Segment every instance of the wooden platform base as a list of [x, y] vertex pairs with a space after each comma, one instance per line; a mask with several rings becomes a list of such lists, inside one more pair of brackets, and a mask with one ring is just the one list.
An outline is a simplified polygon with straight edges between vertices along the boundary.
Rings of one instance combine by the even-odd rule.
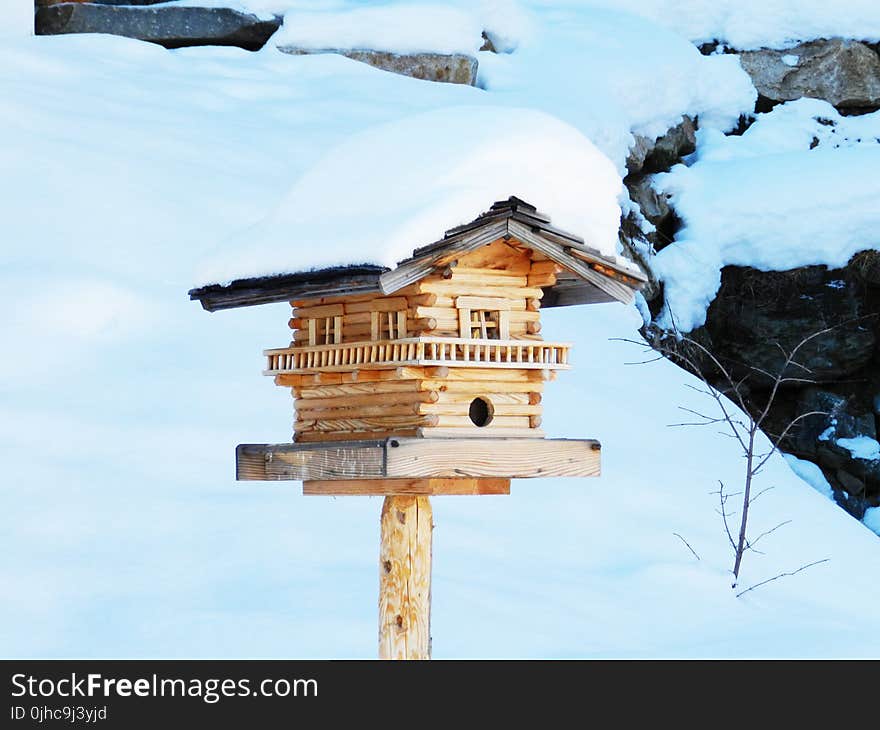
[[305, 494], [387, 494], [396, 495], [483, 494], [508, 494], [510, 478], [563, 477], [599, 477], [601, 448], [599, 442], [590, 440], [512, 438], [508, 439], [445, 439], [389, 438], [381, 440], [322, 443], [244, 444], [236, 449], [237, 479], [258, 481], [303, 480]]
[[303, 482], [303, 495], [329, 495], [340, 496], [363, 495], [399, 495], [422, 496], [445, 495], [508, 495], [510, 491], [510, 480], [501, 478], [473, 479], [436, 478], [432, 479], [366, 479], [341, 481], [337, 480], [307, 480]]

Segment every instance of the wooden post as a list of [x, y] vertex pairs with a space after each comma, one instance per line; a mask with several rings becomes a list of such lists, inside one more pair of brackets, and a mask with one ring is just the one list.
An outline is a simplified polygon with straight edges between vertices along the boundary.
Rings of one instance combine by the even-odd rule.
[[428, 497], [402, 496], [385, 496], [381, 517], [381, 537], [379, 575], [379, 659], [430, 659], [431, 653], [430, 625], [432, 538], [433, 525], [431, 504]]

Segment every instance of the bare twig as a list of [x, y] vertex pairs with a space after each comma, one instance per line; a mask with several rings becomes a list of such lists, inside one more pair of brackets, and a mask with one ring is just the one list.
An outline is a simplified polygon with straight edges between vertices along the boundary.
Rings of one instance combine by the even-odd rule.
[[769, 535], [776, 531], [778, 529], [792, 522], [792, 520], [785, 520], [772, 528], [760, 534], [755, 538], [749, 541], [749, 547], [753, 547], [760, 539]]
[[700, 556], [696, 553], [690, 544], [677, 532], [672, 532], [673, 535], [679, 538], [690, 551], [699, 562], [701, 560]]
[[831, 558], [827, 558], [812, 562], [802, 566], [795, 570], [790, 572], [782, 572], [768, 579], [755, 584], [744, 590], [736, 594], [737, 599], [738, 598], [753, 590], [783, 577], [788, 577], [793, 576], [811, 567], [824, 563], [829, 562]]

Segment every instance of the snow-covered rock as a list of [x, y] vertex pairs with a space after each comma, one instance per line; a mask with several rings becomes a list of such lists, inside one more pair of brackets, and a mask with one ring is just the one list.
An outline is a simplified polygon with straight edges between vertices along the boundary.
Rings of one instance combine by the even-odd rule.
[[683, 157], [694, 152], [696, 144], [696, 128], [693, 121], [689, 116], [685, 115], [680, 122], [656, 138], [647, 137], [641, 134], [636, 134], [634, 143], [630, 150], [626, 163], [627, 169], [630, 174], [643, 173], [654, 173], [667, 170], [675, 164], [681, 162]]
[[476, 84], [478, 63], [476, 58], [463, 54], [447, 54], [423, 52], [403, 54], [377, 50], [364, 50], [333, 48], [315, 50], [286, 45], [278, 45], [278, 51], [294, 55], [302, 55], [316, 53], [335, 53], [386, 71], [428, 81], [472, 85]]
[[880, 56], [873, 48], [856, 41], [835, 38], [808, 42], [785, 50], [764, 49], [743, 52], [740, 57], [743, 68], [749, 74], [759, 93], [773, 101], [786, 101], [807, 97], [825, 100], [840, 109], [874, 110], [880, 107]]

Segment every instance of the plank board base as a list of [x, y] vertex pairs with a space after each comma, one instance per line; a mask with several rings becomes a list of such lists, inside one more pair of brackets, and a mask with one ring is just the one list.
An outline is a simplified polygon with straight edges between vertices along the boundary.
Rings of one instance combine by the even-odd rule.
[[470, 478], [428, 478], [426, 479], [366, 479], [345, 481], [325, 480], [307, 480], [303, 482], [303, 495], [338, 496], [423, 496], [446, 495], [510, 495], [510, 480], [501, 478], [474, 479]]

